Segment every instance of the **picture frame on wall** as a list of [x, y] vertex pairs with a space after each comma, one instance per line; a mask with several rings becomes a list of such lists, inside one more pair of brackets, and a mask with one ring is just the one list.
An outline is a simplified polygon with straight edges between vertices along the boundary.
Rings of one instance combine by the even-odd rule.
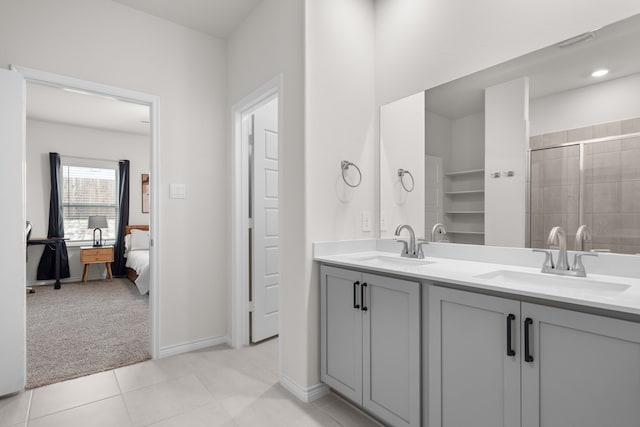
[[141, 177], [142, 200], [142, 213], [149, 213], [150, 199], [149, 174], [142, 174]]

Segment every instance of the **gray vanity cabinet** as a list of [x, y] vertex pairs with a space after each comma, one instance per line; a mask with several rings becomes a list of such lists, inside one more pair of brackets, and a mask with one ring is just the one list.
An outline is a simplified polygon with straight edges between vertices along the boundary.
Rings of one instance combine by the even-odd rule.
[[640, 324], [632, 322], [479, 294], [432, 286], [429, 290], [429, 426], [523, 427], [568, 426], [593, 427], [611, 426], [622, 427], [637, 427], [640, 419]]
[[522, 427], [559, 426], [600, 427], [604, 426], [633, 427], [640, 425], [640, 324], [626, 321], [522, 302], [522, 325], [529, 318], [531, 362], [522, 362]]
[[[454, 427], [463, 426], [486, 427], [515, 427], [520, 425], [520, 369], [519, 322], [520, 302], [512, 300], [477, 294], [430, 285], [428, 298], [429, 362], [429, 427]], [[512, 338], [507, 342], [507, 318]]]
[[395, 426], [420, 426], [420, 283], [412, 282], [322, 265], [321, 273], [321, 380], [340, 393], [389, 424]]

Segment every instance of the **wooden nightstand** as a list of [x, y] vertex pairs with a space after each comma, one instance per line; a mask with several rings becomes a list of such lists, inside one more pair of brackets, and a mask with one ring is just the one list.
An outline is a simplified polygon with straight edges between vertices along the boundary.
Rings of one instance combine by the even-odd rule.
[[105, 263], [109, 279], [112, 280], [112, 272], [110, 263], [114, 261], [114, 246], [108, 246], [94, 247], [90, 246], [88, 247], [81, 247], [80, 255], [81, 261], [84, 265], [82, 280], [86, 283], [88, 279], [89, 264]]

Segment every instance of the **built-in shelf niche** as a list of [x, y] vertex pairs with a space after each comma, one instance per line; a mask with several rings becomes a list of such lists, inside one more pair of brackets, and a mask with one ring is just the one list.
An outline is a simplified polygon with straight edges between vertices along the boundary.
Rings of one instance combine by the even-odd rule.
[[454, 171], [445, 173], [444, 189], [445, 199], [444, 203], [445, 225], [450, 241], [455, 243], [484, 244], [484, 169], [472, 169], [470, 170]]

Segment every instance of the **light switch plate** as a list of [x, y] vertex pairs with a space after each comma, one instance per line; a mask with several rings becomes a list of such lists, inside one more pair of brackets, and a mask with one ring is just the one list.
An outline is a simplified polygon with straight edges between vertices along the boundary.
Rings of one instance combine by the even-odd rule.
[[170, 184], [170, 193], [169, 197], [173, 199], [185, 199], [186, 197], [186, 185], [184, 184]]
[[386, 221], [386, 217], [384, 212], [381, 212], [380, 215], [380, 231], [387, 231]]
[[370, 232], [371, 230], [371, 216], [369, 212], [365, 211], [363, 211], [361, 215], [362, 219], [362, 231], [365, 232]]

